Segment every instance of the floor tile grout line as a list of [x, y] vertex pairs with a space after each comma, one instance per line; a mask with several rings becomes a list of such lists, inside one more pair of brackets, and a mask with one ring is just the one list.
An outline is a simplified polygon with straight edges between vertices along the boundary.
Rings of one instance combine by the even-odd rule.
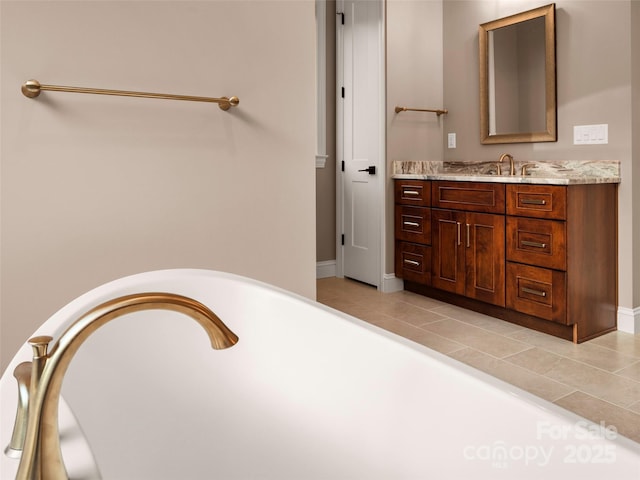
[[640, 361], [640, 355], [636, 356], [637, 355], [631, 355], [624, 353], [620, 352], [620, 350], [608, 347], [592, 341], [591, 345], [593, 345], [603, 349], [604, 350], [622, 355], [628, 357], [637, 361]]
[[563, 399], [567, 398], [568, 397], [577, 393], [581, 393], [589, 396], [593, 398], [597, 398], [593, 396], [574, 387], [570, 387], [570, 388], [574, 388], [574, 390], [567, 394], [562, 396], [552, 402], [555, 404]]
[[[383, 312], [379, 312], [389, 318], [402, 323], [406, 326], [413, 327], [421, 331], [426, 334], [432, 335], [446, 341], [458, 344], [461, 347], [450, 352], [458, 351], [465, 348], [474, 348], [471, 346], [463, 343], [456, 339], [449, 338], [432, 331], [424, 329], [419, 326], [414, 325], [402, 319], [388, 314]], [[407, 339], [416, 343], [421, 344], [414, 340], [380, 326], [363, 318], [359, 319], [377, 326], [382, 329], [403, 337]], [[443, 317], [443, 319], [428, 323], [424, 324], [425, 325], [440, 322], [448, 319], [448, 317]]]
[[640, 360], [634, 362], [619, 369], [614, 371], [613, 373], [617, 374], [622, 370], [624, 370], [633, 366], [637, 364], [640, 366]]
[[529, 343], [516, 339], [510, 338], [498, 332], [467, 322], [457, 318], [448, 316], [444, 316], [442, 320], [438, 320], [435, 322], [429, 322], [421, 325], [433, 325], [434, 323], [446, 320], [452, 320], [478, 329], [491, 334], [508, 339], [509, 340], [520, 343], [524, 345], [530, 345]]
[[[401, 322], [405, 324], [423, 331], [425, 333], [434, 333], [434, 335], [438, 335], [433, 332], [424, 329], [419, 326], [412, 323], [407, 322], [407, 321], [397, 317], [385, 313], [388, 317], [398, 322]], [[443, 338], [450, 341], [450, 342], [454, 341], [449, 338], [443, 337], [440, 335]], [[443, 320], [435, 320], [437, 321], [431, 323], [441, 322]], [[427, 323], [426, 323], [423, 325], [431, 325]], [[457, 342], [455, 343], [459, 343], [461, 342]]]
[[405, 337], [406, 339], [442, 354], [446, 356], [455, 360], [455, 358], [451, 357], [450, 354], [451, 353], [462, 350], [466, 348], [472, 348], [467, 345], [463, 344], [458, 341], [445, 337], [434, 332], [424, 331], [434, 337], [436, 337], [441, 340], [459, 345], [459, 347], [446, 353], [443, 352], [430, 347], [415, 340], [411, 338]]
[[[640, 385], [640, 381], [634, 379], [623, 375], [620, 375], [616, 373], [596, 366], [576, 359], [558, 354], [557, 353], [535, 345], [529, 344], [533, 348], [537, 348], [551, 354], [587, 367], [593, 368], [607, 375], [611, 375], [620, 379], [629, 380]], [[513, 355], [517, 355], [524, 352], [518, 352]], [[629, 365], [628, 365], [619, 370], [626, 369]], [[513, 362], [509, 362], [515, 365], [519, 365]]]
[[457, 348], [448, 353], [443, 354], [452, 358], [449, 354], [454, 352], [459, 351], [465, 348], [471, 348], [456, 340], [451, 339], [438, 334], [439, 333], [432, 332], [428, 332], [424, 331], [427, 333], [442, 340], [460, 345], [460, 348]]
[[[640, 417], [640, 413], [632, 411], [627, 407], [614, 403], [609, 400], [590, 393], [578, 388], [572, 392], [552, 402], [557, 405], [557, 402], [567, 397], [576, 393], [580, 393], [587, 396], [605, 403], [609, 406], [617, 409], [622, 410]], [[575, 388], [574, 386], [569, 388]], [[633, 403], [629, 405], [630, 407]]]
[[[623, 378], [630, 380], [636, 383], [640, 383], [640, 382], [632, 378], [619, 375], [615, 371], [611, 371], [606, 369], [578, 359], [558, 353], [543, 347], [535, 346], [539, 349], [551, 354], [562, 358], [566, 360], [569, 360], [582, 365], [593, 368], [603, 373], [616, 376], [616, 377]], [[627, 365], [618, 370], [625, 369], [631, 365]]]
[[[562, 385], [566, 385], [569, 388], [573, 389], [572, 391], [566, 394], [562, 395], [555, 399], [550, 401], [555, 404], [562, 399], [567, 397], [571, 395], [581, 391], [573, 387], [560, 382]], [[580, 393], [585, 393], [583, 392], [582, 392]]]

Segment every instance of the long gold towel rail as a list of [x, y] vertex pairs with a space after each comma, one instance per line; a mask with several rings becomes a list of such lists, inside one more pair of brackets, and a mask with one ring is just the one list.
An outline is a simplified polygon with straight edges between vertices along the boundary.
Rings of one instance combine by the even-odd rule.
[[449, 110], [443, 109], [420, 109], [404, 107], [396, 106], [395, 109], [395, 113], [399, 113], [405, 111], [410, 111], [429, 112], [436, 113], [438, 117], [439, 116], [443, 114], [447, 114]]
[[220, 109], [225, 110], [229, 110], [231, 106], [236, 106], [240, 103], [238, 97], [233, 96], [229, 98], [225, 97], [218, 98], [168, 94], [117, 90], [97, 89], [93, 88], [62, 86], [40, 84], [37, 80], [29, 80], [23, 84], [21, 89], [23, 94], [30, 98], [38, 97], [42, 91], [52, 91], [78, 93], [109, 95], [162, 99], [192, 101], [217, 103]]

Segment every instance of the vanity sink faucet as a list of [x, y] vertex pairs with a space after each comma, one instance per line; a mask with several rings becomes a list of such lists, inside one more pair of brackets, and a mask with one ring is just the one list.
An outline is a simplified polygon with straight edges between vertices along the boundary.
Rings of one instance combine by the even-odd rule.
[[[205, 330], [214, 349], [223, 349], [233, 346], [239, 338], [206, 306], [190, 298], [170, 293], [141, 293], [121, 297], [108, 301], [92, 309], [80, 317], [65, 330], [50, 350], [48, 347], [53, 338], [48, 336], [37, 336], [29, 340], [34, 352], [33, 356], [28, 405], [26, 429], [16, 480], [67, 480], [68, 478], [61, 454], [58, 424], [58, 407], [61, 387], [66, 370], [75, 353], [84, 341], [97, 329], [111, 320], [132, 312], [155, 309], [175, 311], [189, 316], [198, 322]], [[12, 450], [19, 450], [20, 446], [12, 444]]]
[[500, 175], [502, 174], [501, 165], [505, 158], [509, 158], [510, 166], [509, 175], [514, 176], [515, 176], [515, 167], [514, 160], [513, 156], [507, 153], [503, 153], [505, 154], [502, 154], [498, 162], [497, 163], [497, 174]]

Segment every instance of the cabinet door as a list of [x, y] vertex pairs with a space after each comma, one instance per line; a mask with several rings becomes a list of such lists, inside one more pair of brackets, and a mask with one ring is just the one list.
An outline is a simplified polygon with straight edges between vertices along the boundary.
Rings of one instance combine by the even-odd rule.
[[445, 210], [432, 209], [432, 285], [437, 288], [462, 295], [465, 293], [465, 246], [463, 240], [463, 225], [465, 221], [465, 216], [464, 212]]
[[466, 221], [463, 227], [464, 233], [466, 268], [466, 296], [472, 298], [499, 306], [505, 307], [505, 216], [498, 215], [466, 212]]

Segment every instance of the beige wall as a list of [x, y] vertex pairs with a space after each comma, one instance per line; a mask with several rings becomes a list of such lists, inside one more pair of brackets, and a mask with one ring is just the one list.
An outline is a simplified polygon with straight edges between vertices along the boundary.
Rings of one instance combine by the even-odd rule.
[[[2, 50], [1, 123], [1, 357], [3, 369], [21, 343], [53, 312], [83, 292], [107, 281], [141, 271], [178, 267], [212, 268], [247, 275], [315, 298], [315, 18], [313, 1], [89, 2], [2, 2], [0, 9]], [[238, 95], [240, 107], [227, 113], [210, 104], [45, 92], [34, 100], [21, 96], [20, 85], [30, 77], [45, 83], [211, 96]]]
[[[622, 173], [619, 196], [619, 302], [622, 307], [632, 308], [640, 304], [640, 286], [633, 278], [640, 278], [639, 246], [634, 246], [633, 231], [637, 229], [640, 206], [633, 195], [634, 175], [632, 151], [634, 145], [632, 131], [632, 85], [637, 93], [640, 78], [631, 74], [632, 47], [637, 58], [638, 39], [632, 44], [631, 2], [618, 0], [588, 1], [556, 1], [558, 141], [551, 143], [500, 145], [480, 145], [479, 140], [478, 49], [477, 32], [478, 24], [539, 6], [541, 2], [529, 1], [512, 2], [444, 0], [444, 105], [451, 111], [445, 120], [445, 131], [457, 133], [458, 149], [444, 149], [446, 160], [496, 160], [502, 152], [509, 152], [520, 160], [620, 160]], [[609, 124], [609, 143], [604, 145], [573, 146], [573, 125]], [[637, 5], [634, 9], [637, 18]]]
[[393, 229], [393, 185], [390, 179], [392, 161], [397, 160], [441, 160], [443, 155], [443, 126], [445, 117], [423, 112], [407, 112], [395, 113], [395, 106], [429, 109], [443, 108], [443, 38], [442, 5], [441, 1], [387, 0], [386, 9], [386, 61], [387, 127], [386, 152], [388, 173], [386, 203], [386, 273], [394, 272]]

